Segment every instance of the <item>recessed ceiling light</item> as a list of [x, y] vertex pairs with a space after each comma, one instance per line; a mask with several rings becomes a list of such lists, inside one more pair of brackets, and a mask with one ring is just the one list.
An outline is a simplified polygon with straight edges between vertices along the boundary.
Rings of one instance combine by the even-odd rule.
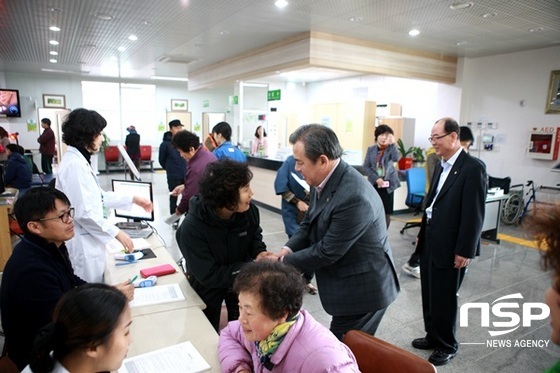
[[51, 40], [50, 39], [49, 44], [54, 45], [59, 45], [59, 42], [55, 40]]
[[58, 52], [56, 51], [50, 51], [49, 54], [54, 56], [58, 55]]
[[146, 26], [151, 26], [153, 23], [152, 22], [148, 20], [145, 20], [141, 23]]
[[420, 33], [420, 31], [416, 29], [413, 29], [408, 32], [409, 35], [414, 37], [419, 35]]
[[468, 42], [464, 41], [460, 41], [462, 42], [457, 42], [456, 45], [459, 46], [463, 46], [468, 44]]
[[114, 16], [107, 14], [98, 13], [94, 15], [95, 17], [96, 18], [102, 20], [111, 20], [115, 17]]
[[287, 6], [289, 4], [288, 1], [284, 0], [276, 0], [274, 4], [275, 4], [275, 6], [279, 8], [283, 8]]
[[465, 9], [473, 6], [473, 3], [471, 2], [457, 2], [459, 3], [454, 3], [449, 6], [450, 9], [456, 10], [461, 9]]
[[129, 35], [128, 39], [132, 41], [135, 41], [139, 38], [135, 35], [131, 35], [133, 34]]
[[529, 29], [529, 32], [540, 32], [544, 31], [544, 28], [543, 27], [539, 27], [537, 28], [533, 28]]
[[49, 62], [52, 63], [57, 63], [57, 60], [55, 59], [50, 59]]
[[222, 36], [226, 36], [230, 34], [230, 32], [226, 30], [222, 31], [221, 31], [218, 33]]
[[48, 11], [55, 13], [62, 12], [62, 9], [60, 8], [50, 7], [49, 6]]
[[52, 26], [48, 28], [52, 31], [53, 31], [57, 32], [61, 30], [59, 27], [55, 26]]
[[118, 47], [118, 51], [121, 52], [123, 52], [127, 49], [123, 46], [119, 46], [121, 47]]
[[359, 16], [352, 16], [354, 17], [350, 17], [349, 20], [351, 22], [361, 22], [363, 21], [363, 17]]
[[490, 13], [486, 13], [481, 16], [484, 18], [492, 18], [497, 16], [497, 13], [493, 12], [488, 12]]

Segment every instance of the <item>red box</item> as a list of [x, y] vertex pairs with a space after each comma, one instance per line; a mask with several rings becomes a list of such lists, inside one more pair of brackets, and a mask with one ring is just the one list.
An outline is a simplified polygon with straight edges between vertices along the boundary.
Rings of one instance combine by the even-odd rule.
[[163, 264], [165, 265], [161, 265], [140, 270], [140, 273], [143, 278], [147, 278], [150, 276], [154, 275], [159, 277], [165, 275], [172, 274], [176, 272], [175, 268], [169, 264]]

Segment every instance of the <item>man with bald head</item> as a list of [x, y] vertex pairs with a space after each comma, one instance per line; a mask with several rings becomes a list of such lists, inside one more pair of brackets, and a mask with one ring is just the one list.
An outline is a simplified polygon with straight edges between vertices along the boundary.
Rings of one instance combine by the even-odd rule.
[[455, 335], [458, 299], [457, 294], [469, 263], [479, 253], [481, 232], [484, 218], [486, 191], [486, 172], [481, 162], [471, 156], [461, 147], [460, 128], [456, 121], [451, 118], [443, 118], [434, 123], [429, 140], [434, 147], [437, 155], [441, 157], [441, 163], [436, 166], [425, 209], [418, 238], [417, 248], [420, 255], [421, 286], [424, 322], [426, 333], [426, 337], [414, 339], [412, 344], [416, 349], [435, 350], [428, 360], [435, 365], [445, 365], [457, 354], [458, 344]]

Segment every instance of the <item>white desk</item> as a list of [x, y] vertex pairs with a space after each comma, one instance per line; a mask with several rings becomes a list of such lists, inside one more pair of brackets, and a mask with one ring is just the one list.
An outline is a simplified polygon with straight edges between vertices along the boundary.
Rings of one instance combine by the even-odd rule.
[[187, 341], [191, 342], [212, 368], [211, 372], [220, 372], [220, 366], [217, 353], [218, 335], [202, 311], [206, 306], [202, 300], [192, 288], [184, 275], [164, 246], [153, 234], [148, 240], [157, 258], [139, 260], [138, 263], [121, 266], [115, 266], [115, 261], [110, 253], [107, 257], [105, 271], [105, 282], [113, 285], [138, 275], [141, 269], [169, 263], [176, 268], [176, 273], [159, 277], [156, 285], [178, 283], [185, 297], [185, 301], [131, 308], [132, 317], [131, 334], [133, 340], [127, 356], [131, 357]]
[[108, 254], [106, 261], [104, 282], [113, 285], [120, 283], [137, 275], [140, 276], [140, 269], [152, 267], [163, 264], [171, 264], [177, 271], [176, 273], [159, 277], [156, 284], [171, 284], [178, 283], [185, 297], [186, 301], [138, 307], [132, 308], [132, 316], [155, 313], [172, 309], [179, 309], [193, 307], [204, 309], [206, 306], [202, 300], [190, 285], [182, 271], [177, 265], [167, 250], [153, 234], [147, 241], [152, 245], [152, 250], [157, 257], [150, 259], [141, 259], [137, 263], [121, 266], [115, 266], [116, 262], [112, 254]]
[[500, 243], [498, 236], [500, 224], [501, 212], [503, 202], [510, 196], [507, 194], [499, 196], [488, 195], [486, 199], [485, 210], [485, 215], [483, 224], [481, 238], [499, 243]]

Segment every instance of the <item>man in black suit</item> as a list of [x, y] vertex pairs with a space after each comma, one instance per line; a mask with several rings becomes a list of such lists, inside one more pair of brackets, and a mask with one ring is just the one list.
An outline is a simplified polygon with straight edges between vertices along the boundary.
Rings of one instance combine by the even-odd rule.
[[458, 346], [455, 334], [458, 301], [457, 295], [470, 260], [479, 254], [481, 233], [484, 217], [486, 193], [486, 173], [483, 164], [466, 153], [461, 146], [459, 134], [460, 130], [456, 121], [450, 118], [442, 118], [434, 124], [429, 140], [442, 160], [436, 167], [428, 196], [417, 243], [420, 254], [420, 265], [423, 312], [426, 336], [412, 341], [413, 347], [420, 349], [436, 349], [428, 359], [434, 365], [445, 365], [457, 354]]
[[280, 253], [284, 261], [304, 271], [315, 271], [321, 301], [326, 312], [333, 316], [330, 329], [340, 340], [349, 329], [361, 330], [374, 335], [386, 309], [395, 299], [399, 290], [399, 284], [388, 240], [384, 209], [379, 195], [361, 174], [341, 159], [342, 149], [335, 134], [330, 128], [316, 124], [300, 126], [290, 137], [296, 163], [295, 170], [301, 173], [311, 188], [309, 209], [298, 230], [294, 233]]

